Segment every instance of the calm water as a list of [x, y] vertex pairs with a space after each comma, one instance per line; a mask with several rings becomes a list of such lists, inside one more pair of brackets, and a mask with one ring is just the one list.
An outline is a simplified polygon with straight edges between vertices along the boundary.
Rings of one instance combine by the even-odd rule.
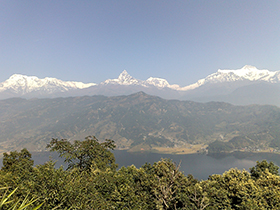
[[194, 154], [180, 155], [157, 154], [149, 153], [129, 153], [125, 151], [115, 151], [116, 162], [121, 166], [128, 166], [133, 164], [137, 167], [141, 167], [144, 163], [148, 162], [152, 163], [161, 160], [161, 158], [167, 158], [171, 159], [178, 164], [181, 162], [180, 170], [186, 174], [192, 174], [195, 178], [200, 179], [206, 179], [212, 174], [221, 174], [230, 169], [231, 168], [235, 168], [248, 170], [252, 167], [256, 165], [256, 161], [260, 161], [265, 159], [273, 162], [277, 165], [280, 165], [280, 155], [267, 153], [263, 154], [245, 153], [235, 153], [227, 156], [221, 155], [214, 157], [203, 155]]
[[[138, 168], [145, 164], [147, 162], [153, 163], [161, 160], [161, 158], [167, 158], [171, 159], [178, 164], [181, 162], [180, 170], [186, 174], [192, 174], [195, 178], [199, 179], [207, 179], [209, 175], [214, 174], [221, 174], [230, 169], [231, 168], [235, 168], [248, 170], [252, 167], [256, 165], [256, 161], [260, 161], [265, 159], [274, 163], [279, 166], [280, 164], [280, 155], [276, 154], [264, 153], [254, 154], [256, 153], [234, 153], [230, 155], [220, 155], [215, 157], [195, 154], [179, 155], [158, 154], [152, 153], [130, 153], [126, 151], [118, 151], [117, 149], [114, 153], [116, 159], [116, 163], [118, 163], [119, 167], [124, 166], [129, 166], [133, 164]], [[33, 154], [33, 159], [35, 160], [35, 164], [42, 164], [48, 160], [50, 155], [55, 159], [59, 159], [56, 153], [45, 153], [43, 154]], [[63, 164], [63, 162], [60, 158], [56, 165], [59, 166]]]
[[[156, 154], [152, 153], [131, 153], [124, 151], [114, 151], [116, 161], [119, 165], [119, 167], [124, 166], [129, 166], [133, 164], [138, 168], [145, 164], [147, 162], [153, 163], [161, 160], [161, 158], [167, 158], [171, 159], [178, 164], [181, 162], [180, 170], [186, 174], [192, 174], [195, 178], [199, 179], [207, 179], [209, 175], [214, 174], [221, 174], [230, 169], [231, 168], [235, 168], [249, 170], [249, 168], [255, 166], [256, 161], [260, 161], [265, 159], [274, 163], [279, 166], [280, 164], [280, 155], [277, 154], [263, 153], [256, 154], [252, 153], [236, 153], [229, 155], [220, 155], [215, 157], [203, 155], [194, 154], [180, 155]], [[64, 165], [62, 159], [59, 159], [56, 153], [51, 153], [45, 152], [43, 153], [33, 153], [32, 156], [35, 162], [35, 165], [44, 163], [49, 160], [49, 156], [52, 156], [52, 160], [58, 160], [56, 166]]]

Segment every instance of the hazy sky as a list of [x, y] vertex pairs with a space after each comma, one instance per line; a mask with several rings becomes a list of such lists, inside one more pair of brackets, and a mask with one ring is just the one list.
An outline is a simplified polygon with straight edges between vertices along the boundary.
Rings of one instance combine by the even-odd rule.
[[74, 0], [0, 0], [0, 83], [15, 73], [38, 76], [39, 78], [54, 77], [64, 80], [69, 80], [99, 83], [109, 78], [116, 78], [124, 69], [135, 78], [145, 80], [150, 76], [164, 78], [171, 84], [188, 85], [220, 69], [238, 69], [247, 64], [255, 66], [260, 69], [280, 70], [280, 0], [271, 1], [257, 0], [248, 1], [186, 0], [182, 1], [160, 0]]

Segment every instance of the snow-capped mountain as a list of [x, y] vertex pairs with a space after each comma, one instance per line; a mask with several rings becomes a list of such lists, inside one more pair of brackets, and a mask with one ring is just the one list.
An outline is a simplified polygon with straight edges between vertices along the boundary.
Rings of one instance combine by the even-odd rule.
[[19, 95], [24, 95], [33, 92], [41, 92], [41, 94], [50, 94], [58, 92], [66, 92], [70, 90], [81, 89], [96, 85], [95, 83], [91, 83], [85, 84], [81, 82], [66, 81], [66, 82], [55, 78], [51, 78], [47, 77], [43, 79], [39, 79], [38, 77], [34, 76], [27, 76], [18, 74], [14, 74], [7, 80], [1, 83], [0, 84], [0, 93], [6, 91]]
[[115, 84], [120, 85], [142, 85], [143, 83], [143, 81], [136, 79], [129, 75], [127, 71], [125, 69], [119, 76], [117, 79], [108, 79], [101, 83], [101, 85], [106, 85], [110, 84], [117, 85]]
[[280, 71], [276, 71], [274, 72], [267, 70], [259, 70], [255, 67], [253, 66], [247, 65], [242, 68], [237, 70], [220, 70], [220, 69], [215, 73], [211, 74], [205, 78], [200, 80], [197, 82], [191, 85], [179, 89], [185, 91], [194, 89], [206, 84], [209, 83], [215, 84], [220, 83], [228, 82], [247, 81], [255, 82], [257, 81], [261, 82], [278, 83], [280, 82]]
[[117, 79], [109, 79], [100, 84], [105, 85], [111, 84], [116, 85], [137, 85], [145, 87], [154, 86], [158, 88], [168, 88], [179, 91], [186, 91], [193, 90], [206, 84], [215, 84], [228, 82], [247, 81], [262, 81], [272, 83], [276, 83], [280, 82], [280, 71], [273, 72], [268, 70], [259, 70], [253, 66], [247, 65], [242, 68], [235, 70], [222, 70], [220, 69], [216, 72], [210, 75], [203, 79], [198, 80], [196, 83], [183, 87], [176, 84], [170, 85], [166, 79], [159, 78], [155, 78], [151, 77], [144, 81], [136, 79], [129, 75], [126, 70], [121, 73]]
[[58, 97], [92, 95], [103, 95], [107, 96], [122, 95], [126, 95], [141, 91], [148, 93], [146, 94], [156, 95], [168, 99], [193, 100], [202, 102], [213, 101], [222, 101], [242, 105], [255, 103], [280, 105], [280, 71], [260, 70], [253, 66], [246, 65], [243, 68], [235, 70], [220, 70], [204, 78], [199, 80], [195, 83], [184, 87], [174, 84], [170, 85], [166, 79], [150, 77], [146, 80], [141, 80], [134, 78], [125, 70], [115, 79], [108, 79], [99, 84], [91, 83], [85, 84], [81, 82], [67, 81], [66, 82], [55, 78], [48, 78], [40, 79], [34, 76], [26, 76], [17, 74], [13, 75], [7, 80], [0, 84], [0, 99], [15, 97], [23, 97], [27, 98], [40, 97]]
[[128, 73], [125, 69], [119, 76], [117, 79], [108, 79], [101, 83], [101, 85], [106, 85], [111, 84], [116, 85], [137, 85], [145, 87], [154, 86], [158, 88], [169, 88], [174, 89], [179, 88], [179, 86], [175, 84], [176, 85], [170, 85], [167, 81], [167, 80], [161, 78], [157, 78], [151, 77], [144, 81], [137, 79], [134, 78], [130, 75]]

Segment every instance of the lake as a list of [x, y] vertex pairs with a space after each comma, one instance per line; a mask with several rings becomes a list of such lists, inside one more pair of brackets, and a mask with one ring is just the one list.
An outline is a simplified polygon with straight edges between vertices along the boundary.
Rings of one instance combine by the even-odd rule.
[[[221, 174], [230, 169], [231, 168], [235, 168], [248, 170], [252, 167], [256, 165], [256, 161], [260, 161], [265, 159], [274, 163], [279, 166], [280, 164], [280, 155], [271, 153], [251, 153], [237, 152], [227, 155], [220, 154], [213, 156], [197, 154], [174, 155], [168, 154], [144, 153], [130, 153], [126, 151], [115, 150], [114, 153], [116, 159], [116, 163], [119, 164], [119, 167], [124, 166], [129, 166], [133, 164], [138, 168], [145, 164], [147, 162], [153, 163], [161, 160], [161, 158], [167, 158], [172, 159], [175, 163], [179, 164], [181, 162], [180, 170], [186, 174], [192, 174], [196, 178], [200, 180], [203, 179], [207, 179], [209, 175], [216, 174]], [[58, 158], [57, 153], [51, 153], [46, 152], [42, 153], [33, 153], [32, 157], [35, 161], [35, 165], [38, 164], [42, 164], [48, 160], [50, 155], [53, 157], [53, 161], [59, 159], [59, 160], [55, 166], [59, 166], [63, 164], [62, 160]]]

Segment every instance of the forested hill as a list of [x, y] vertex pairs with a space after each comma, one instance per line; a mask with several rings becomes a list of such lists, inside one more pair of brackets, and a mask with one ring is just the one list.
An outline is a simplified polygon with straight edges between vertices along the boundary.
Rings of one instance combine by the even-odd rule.
[[161, 152], [161, 148], [189, 148], [199, 144], [207, 145], [212, 142], [226, 142], [230, 141], [231, 149], [249, 146], [260, 147], [277, 147], [280, 143], [280, 109], [275, 106], [262, 106], [258, 105], [242, 106], [234, 106], [230, 104], [220, 102], [198, 103], [190, 101], [166, 100], [140, 92], [132, 95], [112, 97], [98, 96], [92, 96], [46, 99], [25, 99], [15, 98], [0, 101], [0, 134], [0, 152], [20, 149], [25, 147], [31, 151], [45, 150], [46, 144], [53, 138], [65, 138], [70, 140], [81, 139], [89, 135], [94, 135], [99, 139], [113, 139], [116, 143], [117, 149], [146, 150], [157, 150]]

